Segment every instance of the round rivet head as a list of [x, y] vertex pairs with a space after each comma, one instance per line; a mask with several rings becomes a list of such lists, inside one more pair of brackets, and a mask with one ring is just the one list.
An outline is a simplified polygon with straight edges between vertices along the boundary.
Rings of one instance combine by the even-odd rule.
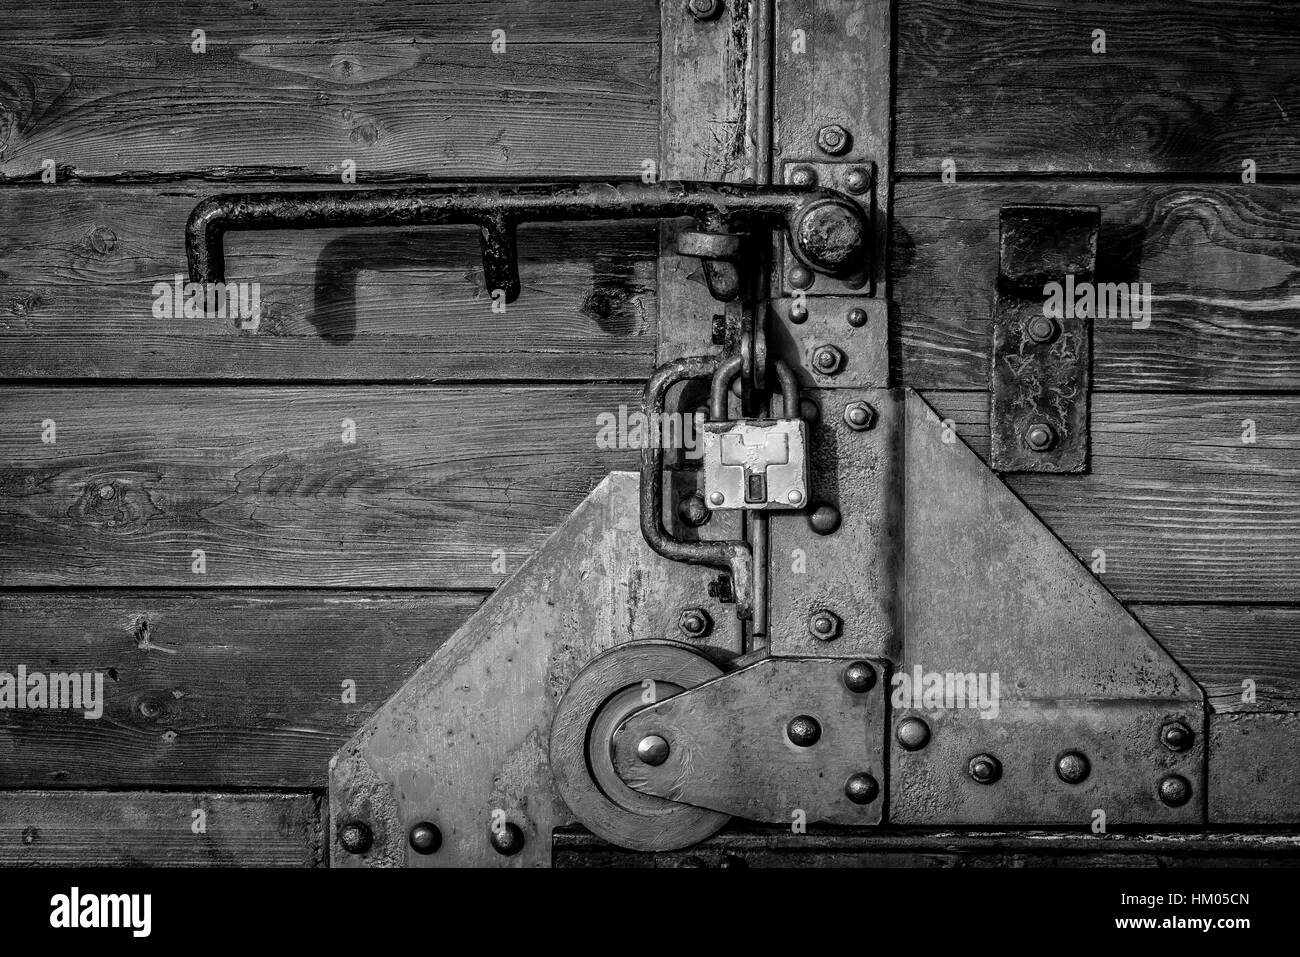
[[849, 310], [846, 317], [849, 325], [858, 328], [865, 326], [868, 320], [867, 310], [856, 307]]
[[715, 506], [722, 506], [725, 502], [725, 495], [721, 492], [716, 491], [710, 494], [709, 499], [710, 503]]
[[865, 192], [871, 184], [871, 174], [865, 169], [857, 166], [849, 171], [844, 180], [845, 187], [848, 192], [855, 195]]
[[1165, 747], [1172, 751], [1179, 752], [1188, 750], [1194, 742], [1194, 735], [1190, 727], [1182, 721], [1174, 721], [1163, 724], [1161, 731], [1161, 740]]
[[1056, 443], [1057, 437], [1054, 429], [1046, 423], [1034, 423], [1027, 428], [1024, 434], [1026, 444], [1032, 451], [1041, 452], [1050, 450]]
[[837, 508], [828, 504], [823, 504], [816, 507], [809, 515], [809, 524], [813, 531], [820, 535], [828, 535], [834, 533], [841, 525], [841, 514]]
[[800, 289], [807, 289], [812, 285], [813, 279], [813, 274], [808, 268], [802, 265], [794, 265], [787, 271], [787, 283], [791, 288]]
[[793, 505], [798, 505], [802, 503], [804, 499], [803, 493], [798, 490], [790, 490], [787, 495], [787, 500]]
[[1173, 774], [1165, 777], [1160, 781], [1158, 789], [1161, 801], [1169, 807], [1178, 807], [1187, 803], [1191, 796], [1191, 786], [1187, 779], [1179, 775]]
[[864, 661], [856, 661], [849, 664], [842, 675], [845, 686], [849, 691], [860, 694], [868, 691], [876, 684], [876, 670], [868, 663]]
[[843, 126], [836, 124], [821, 127], [817, 134], [817, 145], [821, 150], [829, 155], [841, 155], [849, 150], [851, 139], [849, 134]]
[[421, 822], [414, 825], [410, 830], [408, 836], [408, 841], [412, 849], [423, 855], [432, 854], [441, 848], [443, 839], [439, 828], [428, 822]]
[[812, 168], [808, 166], [800, 166], [793, 169], [790, 174], [790, 180], [791, 184], [799, 187], [812, 187], [817, 185], [818, 179], [816, 171]]
[[908, 717], [899, 723], [896, 730], [896, 738], [901, 747], [909, 751], [916, 751], [925, 747], [930, 739], [930, 729], [924, 720], [916, 717]]
[[792, 324], [803, 324], [808, 318], [808, 309], [805, 304], [796, 302], [790, 306], [789, 313], [789, 319]]
[[1046, 344], [1055, 340], [1059, 334], [1060, 329], [1055, 320], [1048, 316], [1036, 315], [1029, 320], [1025, 326], [1026, 335], [1034, 342], [1040, 344]]
[[678, 505], [678, 515], [682, 522], [690, 527], [698, 527], [707, 523], [711, 517], [711, 511], [707, 506], [702, 495], [698, 493], [693, 493], [682, 498]]
[[695, 20], [703, 22], [715, 19], [719, 16], [723, 8], [722, 0], [688, 0], [687, 10]]
[[1059, 756], [1056, 763], [1056, 772], [1060, 780], [1068, 784], [1078, 784], [1085, 780], [1090, 772], [1090, 763], [1086, 756], [1077, 751], [1069, 751]]
[[801, 397], [800, 402], [800, 417], [810, 424], [816, 424], [820, 419], [820, 408], [814, 400], [805, 397]]
[[489, 830], [489, 839], [492, 846], [498, 853], [504, 856], [512, 856], [523, 849], [525, 842], [524, 834], [520, 828], [512, 822], [507, 822], [498, 826], [491, 826]]
[[986, 785], [995, 783], [1001, 776], [1002, 771], [1000, 763], [996, 757], [986, 753], [981, 753], [971, 758], [968, 765], [969, 776], [977, 783]]
[[642, 763], [652, 766], [662, 765], [667, 759], [670, 753], [669, 743], [662, 736], [656, 735], [647, 735], [638, 742], [636, 752], [639, 759]]
[[369, 826], [362, 822], [353, 821], [345, 824], [339, 831], [339, 843], [346, 852], [356, 855], [363, 854], [373, 846], [373, 834]]
[[863, 805], [873, 802], [879, 793], [879, 787], [877, 782], [871, 775], [864, 772], [852, 774], [846, 781], [844, 790], [847, 798], [855, 804]]
[[112, 485], [103, 485], [99, 487], [98, 492], [99, 498], [107, 500], [116, 496], [116, 488]]
[[808, 715], [799, 715], [789, 721], [786, 731], [789, 741], [799, 747], [812, 747], [821, 737], [821, 728], [816, 719]]

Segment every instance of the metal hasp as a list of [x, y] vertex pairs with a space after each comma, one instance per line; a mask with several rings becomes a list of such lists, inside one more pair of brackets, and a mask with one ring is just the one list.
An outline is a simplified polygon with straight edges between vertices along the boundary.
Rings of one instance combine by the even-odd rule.
[[709, 291], [720, 301], [732, 301], [742, 293], [738, 263], [744, 256], [743, 233], [758, 226], [784, 229], [796, 255], [809, 270], [831, 276], [859, 274], [865, 267], [869, 222], [858, 203], [829, 189], [763, 185], [735, 185], [689, 182], [640, 183], [636, 182], [324, 191], [218, 195], [200, 202], [191, 213], [185, 231], [190, 278], [197, 283], [224, 282], [224, 237], [227, 232], [352, 227], [404, 227], [469, 224], [480, 228], [484, 281], [489, 290], [503, 290], [505, 302], [514, 302], [520, 292], [515, 227], [527, 222], [694, 218], [700, 230], [681, 234], [680, 252], [703, 259]]
[[1092, 323], [1098, 292], [1094, 282], [1101, 212], [1095, 206], [1027, 205], [1002, 207], [1000, 214], [999, 271], [993, 318], [990, 390], [991, 464], [999, 472], [1084, 472], [1087, 467], [1089, 444], [1088, 418]]

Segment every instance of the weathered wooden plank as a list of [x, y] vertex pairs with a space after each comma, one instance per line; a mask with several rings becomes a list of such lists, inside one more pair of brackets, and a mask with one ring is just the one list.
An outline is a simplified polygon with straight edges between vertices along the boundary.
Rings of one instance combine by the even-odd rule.
[[426, 380], [645, 378], [653, 363], [658, 312], [655, 299], [656, 235], [649, 223], [539, 226], [520, 229], [521, 298], [500, 315], [483, 285], [478, 236], [473, 228], [335, 230], [231, 234], [226, 240], [229, 280], [259, 283], [265, 319], [254, 333], [232, 318], [155, 318], [155, 283], [173, 284], [185, 268], [184, 222], [199, 200], [229, 188], [220, 184], [170, 184], [162, 188], [116, 185], [0, 188], [0, 377], [204, 378]]
[[210, 44], [313, 40], [364, 36], [398, 42], [491, 43], [493, 29], [505, 30], [508, 43], [532, 43], [546, 41], [655, 41], [657, 37], [657, 4], [649, 0], [622, 0], [614, 5], [602, 0], [495, 0], [488, 6], [453, 0], [368, 0], [360, 7], [355, 0], [281, 0], [252, 4], [242, 0], [47, 0], [39, 5], [21, 6], [5, 12], [5, 43], [84, 43], [131, 42], [189, 46], [193, 29], [204, 29]]
[[1216, 714], [1210, 716], [1209, 819], [1212, 824], [1300, 824], [1300, 713], [1255, 713], [1251, 714]]
[[180, 38], [174, 44], [57, 44], [0, 47], [0, 90], [7, 91], [0, 119], [0, 179], [38, 179], [44, 160], [52, 160], [64, 177], [111, 178], [122, 174], [316, 176], [339, 182], [345, 160], [354, 161], [359, 184], [394, 178], [436, 178], [629, 176], [639, 174], [643, 158], [657, 156], [658, 50], [653, 42], [517, 44], [496, 55], [489, 43], [391, 42], [362, 40], [211, 45], [199, 56]]
[[[0, 866], [257, 866], [310, 867], [324, 864], [324, 843], [321, 836], [319, 796], [307, 793], [263, 794], [20, 791], [0, 793]], [[201, 820], [206, 830], [202, 834], [193, 831]]]
[[1138, 604], [1129, 609], [1203, 688], [1215, 712], [1246, 712], [1300, 710], [1300, 607], [1220, 606], [1200, 604], [1176, 605]]
[[477, 608], [483, 596], [471, 593], [245, 592], [76, 592], [0, 593], [0, 671], [15, 675], [20, 664], [30, 673], [86, 673], [102, 675], [101, 717], [87, 720], [81, 710], [0, 710], [0, 788], [53, 787], [324, 788], [329, 758]]
[[[640, 388], [632, 384], [583, 388], [60, 388], [9, 388], [0, 402], [1, 585], [259, 586], [488, 588], [502, 581], [498, 549], [511, 569], [537, 546], [611, 469], [637, 467], [637, 449], [600, 449], [598, 414], [639, 408]], [[56, 422], [57, 445], [41, 443], [42, 421]], [[205, 573], [193, 573], [193, 550], [205, 552]], [[355, 442], [347, 442], [347, 421], [355, 424]]]
[[[1300, 23], [1291, 4], [1260, 0], [1223, 4], [1215, 0], [1159, 0], [1127, 5], [1091, 0], [1062, 5], [1044, 0], [909, 0], [899, 4], [897, 38], [896, 152], [900, 171], [938, 175], [942, 160], [952, 158], [960, 172], [1136, 172], [1240, 174], [1243, 159], [1255, 159], [1263, 176], [1300, 173], [1300, 92], [1292, 80], [1300, 66]], [[1105, 54], [1094, 53], [1095, 30], [1105, 30]]]
[[1300, 187], [1038, 182], [961, 183], [953, 184], [906, 182], [895, 187], [893, 276], [900, 315], [901, 363], [899, 381], [919, 389], [986, 389], [991, 338], [989, 319], [996, 288], [999, 207], [1017, 203], [1099, 204], [1103, 215], [1097, 282], [1151, 283], [1150, 327], [1135, 329], [1132, 320], [1111, 318], [1094, 320], [1093, 379], [1095, 391], [1298, 390], [1300, 381], [1300, 248], [1291, 225], [1300, 220]]

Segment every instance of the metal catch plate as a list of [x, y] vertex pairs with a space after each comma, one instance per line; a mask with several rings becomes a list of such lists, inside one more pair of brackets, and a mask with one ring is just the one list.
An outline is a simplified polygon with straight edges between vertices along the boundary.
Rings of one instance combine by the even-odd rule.
[[807, 502], [807, 435], [805, 423], [796, 419], [705, 422], [703, 433], [703, 459], [706, 501], [710, 508], [761, 510], [802, 508]]

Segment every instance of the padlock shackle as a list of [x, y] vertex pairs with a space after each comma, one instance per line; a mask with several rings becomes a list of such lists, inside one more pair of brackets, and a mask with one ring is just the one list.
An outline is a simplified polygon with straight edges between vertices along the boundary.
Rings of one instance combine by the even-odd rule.
[[[727, 397], [732, 381], [743, 371], [743, 357], [735, 354], [719, 365], [712, 379], [710, 389], [710, 419], [715, 422], [727, 420]], [[796, 377], [787, 364], [781, 360], [776, 360], [773, 364], [781, 387], [783, 406], [782, 415], [786, 418], [799, 418], [799, 389]]]

